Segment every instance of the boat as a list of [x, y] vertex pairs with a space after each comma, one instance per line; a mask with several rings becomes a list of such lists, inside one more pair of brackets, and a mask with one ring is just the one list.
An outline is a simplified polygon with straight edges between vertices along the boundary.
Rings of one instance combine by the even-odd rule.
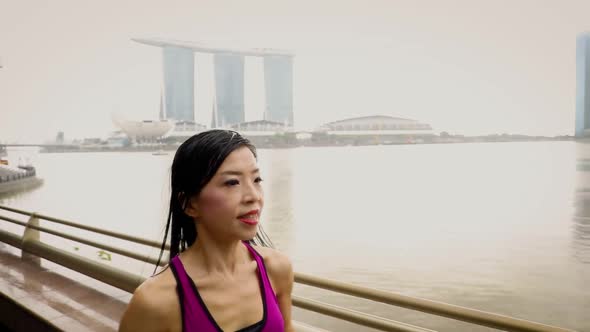
[[31, 189], [35, 188], [43, 184], [43, 180], [37, 176], [35, 167], [31, 165], [30, 160], [25, 163], [19, 162], [18, 166], [14, 167], [10, 165], [8, 160], [5, 146], [0, 146], [0, 194], [6, 194], [19, 191]]

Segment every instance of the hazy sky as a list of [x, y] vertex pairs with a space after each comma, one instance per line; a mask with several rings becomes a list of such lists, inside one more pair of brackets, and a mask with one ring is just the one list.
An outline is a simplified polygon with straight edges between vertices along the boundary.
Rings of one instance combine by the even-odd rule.
[[[55, 137], [57, 131], [64, 131], [67, 138], [96, 136], [105, 137], [113, 128], [110, 115], [114, 112], [136, 119], [157, 118], [161, 81], [161, 53], [159, 49], [129, 41], [134, 37], [154, 37], [209, 42], [221, 45], [291, 49], [296, 53], [294, 68], [294, 105], [296, 128], [313, 128], [325, 122], [354, 116], [378, 114], [406, 117], [430, 123], [435, 130], [466, 134], [515, 133], [548, 135], [573, 134], [575, 106], [575, 40], [578, 33], [590, 30], [590, 1], [485, 1], [469, 0], [455, 1], [433, 0], [413, 1], [341, 0], [158, 1], [0, 0], [0, 58], [4, 68], [0, 69], [0, 141], [39, 141]], [[197, 120], [208, 124], [211, 108], [211, 56], [196, 54]], [[253, 58], [246, 62], [246, 98], [247, 120], [261, 115], [263, 104], [261, 60]]]

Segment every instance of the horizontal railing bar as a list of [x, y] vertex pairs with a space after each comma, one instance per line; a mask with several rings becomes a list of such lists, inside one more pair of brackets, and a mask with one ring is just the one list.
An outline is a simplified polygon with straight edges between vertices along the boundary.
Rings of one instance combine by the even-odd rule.
[[8, 244], [14, 247], [21, 249], [22, 247], [22, 237], [19, 236], [15, 234], [1, 230], [0, 231], [0, 241]]
[[296, 296], [292, 296], [292, 302], [294, 306], [344, 320], [367, 327], [390, 332], [435, 332], [432, 330], [423, 328], [387, 319], [340, 307]]
[[496, 314], [449, 304], [402, 295], [380, 290], [350, 284], [299, 273], [295, 273], [295, 281], [304, 284], [349, 295], [392, 305], [406, 308], [480, 325], [507, 331], [524, 332], [571, 332], [573, 331], [561, 328]]
[[[60, 237], [84, 244], [102, 249], [125, 256], [131, 258], [141, 261], [146, 262], [153, 264], [157, 264], [157, 259], [147, 256], [143, 256], [124, 249], [117, 248], [112, 246], [89, 240], [84, 239], [76, 236], [70, 235], [57, 231], [53, 230], [40, 226], [30, 225], [25, 222], [20, 221], [9, 217], [0, 216], [0, 219], [11, 222], [16, 224], [47, 233]], [[163, 266], [167, 264], [167, 260], [163, 260], [160, 262], [160, 266]]]
[[93, 278], [110, 285], [131, 293], [146, 279], [144, 277], [111, 267], [74, 254], [69, 253], [63, 250], [59, 249], [38, 241], [28, 241], [24, 240], [22, 249], [27, 252], [51, 261], [55, 263]]
[[[72, 227], [82, 229], [93, 232], [137, 243], [158, 248], [161, 248], [162, 243], [155, 241], [145, 239], [102, 229], [90, 226], [83, 225], [69, 221], [48, 216], [18, 209], [1, 205], [0, 204], [0, 209], [3, 209], [12, 212], [29, 216], [34, 216], [38, 218]], [[165, 248], [167, 251], [171, 247], [167, 244]]]

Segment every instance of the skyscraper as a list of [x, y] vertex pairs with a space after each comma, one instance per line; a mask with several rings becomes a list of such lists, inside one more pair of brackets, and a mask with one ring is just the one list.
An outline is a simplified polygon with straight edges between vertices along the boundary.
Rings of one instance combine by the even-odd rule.
[[577, 86], [576, 97], [576, 113], [575, 136], [580, 137], [590, 135], [586, 132], [590, 127], [590, 33], [585, 33], [577, 36], [576, 65], [576, 82]]
[[163, 63], [164, 89], [163, 93], [164, 101], [164, 115], [166, 119], [173, 119], [179, 121], [195, 121], [194, 106], [194, 54], [193, 50], [187, 48], [171, 46], [166, 46], [162, 48], [163, 52]]
[[264, 120], [279, 122], [289, 126], [293, 126], [293, 71], [292, 66], [293, 60], [292, 56], [274, 55], [264, 56], [264, 77], [266, 97], [266, 106], [264, 114]]
[[195, 42], [149, 38], [134, 38], [133, 41], [143, 44], [163, 48], [163, 63], [164, 81], [160, 109], [160, 119], [173, 119], [181, 122], [186, 121], [195, 122], [195, 63], [194, 52], [213, 54], [214, 64], [214, 102], [211, 127], [226, 127], [241, 123], [245, 121], [244, 65], [246, 56], [263, 57], [266, 97], [266, 107], [264, 111], [264, 120], [279, 122], [288, 126], [293, 126], [293, 75], [292, 64], [294, 54], [289, 51], [269, 49], [218, 47]]
[[245, 121], [244, 95], [244, 56], [231, 54], [214, 54], [214, 61], [215, 85], [216, 114], [213, 118], [212, 123], [212, 127], [224, 127], [240, 123]]

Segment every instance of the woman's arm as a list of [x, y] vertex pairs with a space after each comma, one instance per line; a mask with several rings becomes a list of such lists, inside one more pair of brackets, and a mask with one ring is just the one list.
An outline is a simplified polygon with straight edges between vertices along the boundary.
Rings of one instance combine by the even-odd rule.
[[284, 320], [285, 326], [285, 332], [294, 332], [291, 316], [292, 308], [292, 301], [291, 297], [293, 286], [294, 276], [291, 263], [288, 259], [284, 267], [284, 277], [283, 281], [278, 282], [282, 284], [278, 287], [280, 288], [279, 294], [277, 294], [279, 305]]
[[294, 332], [291, 315], [292, 309], [291, 297], [294, 280], [294, 275], [291, 261], [287, 256], [275, 250], [269, 249], [265, 249], [270, 251], [267, 267], [270, 277], [273, 282], [280, 310], [284, 320], [285, 332]]

